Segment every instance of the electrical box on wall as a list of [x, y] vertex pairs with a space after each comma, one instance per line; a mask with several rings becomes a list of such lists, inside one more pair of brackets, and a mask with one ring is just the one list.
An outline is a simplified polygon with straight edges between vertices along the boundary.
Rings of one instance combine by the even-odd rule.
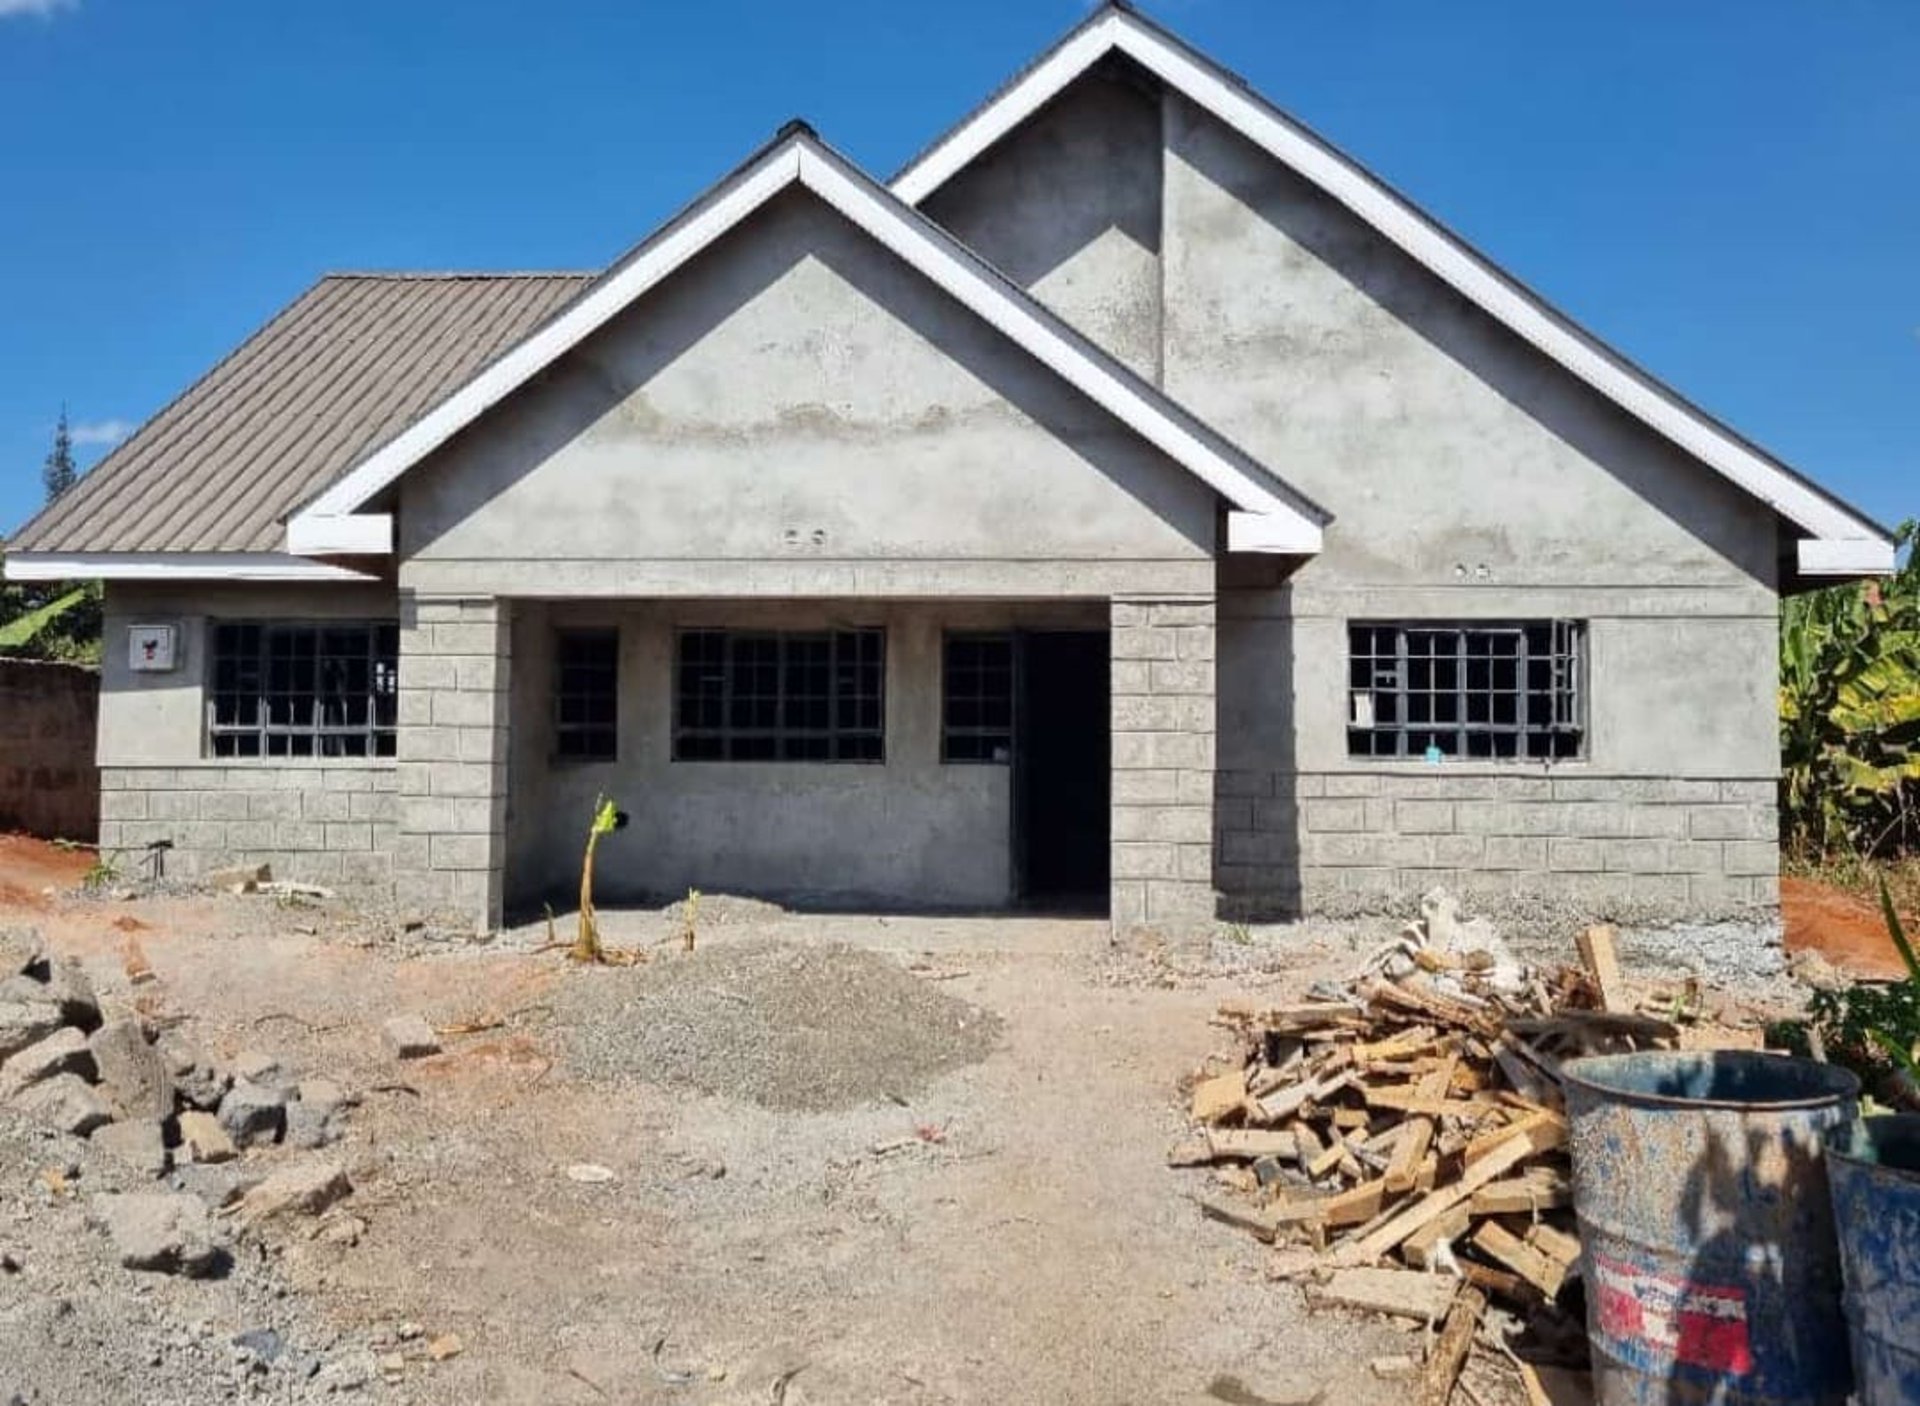
[[166, 672], [176, 669], [176, 627], [170, 624], [137, 624], [129, 626], [128, 639], [128, 661], [130, 670], [142, 672]]

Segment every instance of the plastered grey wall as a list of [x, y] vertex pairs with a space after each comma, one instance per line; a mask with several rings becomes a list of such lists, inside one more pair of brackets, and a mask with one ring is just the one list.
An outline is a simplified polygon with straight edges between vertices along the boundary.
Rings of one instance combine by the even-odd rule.
[[[630, 826], [604, 842], [596, 859], [596, 892], [610, 898], [671, 897], [691, 888], [830, 904], [926, 907], [1000, 907], [1012, 900], [1009, 773], [1004, 765], [945, 765], [940, 760], [941, 642], [944, 629], [1103, 628], [1104, 606], [1062, 603], [1013, 608], [983, 604], [791, 603], [760, 605], [716, 601], [660, 603], [521, 602], [514, 613], [507, 833], [508, 903], [522, 907], [549, 896], [559, 904], [576, 893], [586, 827], [598, 795], [612, 796], [632, 817]], [[880, 764], [673, 762], [671, 756], [674, 630], [699, 626], [790, 629], [873, 626], [886, 630], [886, 756]], [[603, 763], [555, 759], [552, 741], [554, 630], [581, 626], [614, 627], [620, 634], [617, 758]]]
[[[775, 201], [403, 482], [400, 521], [407, 585], [438, 591], [478, 589], [533, 596], [592, 591], [593, 563], [634, 594], [681, 593], [702, 579], [792, 596], [809, 579], [835, 583], [834, 564], [957, 563], [1003, 575], [1031, 594], [1056, 595], [1136, 572], [1151, 589], [1166, 566], [1192, 571], [1207, 564], [1218, 530], [1213, 493], [804, 191]], [[677, 565], [680, 575], [621, 576], [634, 562]], [[1105, 569], [1088, 582], [1075, 568]]]
[[[228, 863], [270, 863], [279, 877], [383, 893], [391, 878], [396, 807], [394, 762], [383, 759], [242, 760], [210, 757], [205, 743], [210, 622], [254, 618], [300, 620], [397, 618], [396, 596], [390, 587], [344, 584], [302, 587], [229, 584], [174, 585], [114, 582], [107, 587], [98, 737], [101, 796], [100, 844], [103, 856], [131, 872], [150, 868], [154, 841], [171, 844], [160, 860], [171, 877], [191, 877]], [[127, 626], [170, 622], [177, 629], [177, 668], [167, 673], [134, 672], [127, 667]]]
[[1161, 367], [1161, 277], [1159, 260], [1162, 218], [1161, 101], [1145, 78], [1125, 60], [1113, 59], [1095, 69], [928, 198], [923, 210], [993, 265], [1141, 375], [1158, 381]]
[[[1402, 909], [1440, 881], [1502, 903], [1633, 919], [1730, 915], [1776, 901], [1772, 778], [1776, 775], [1774, 531], [1769, 512], [1558, 370], [1283, 166], [1181, 99], [1166, 98], [1164, 379], [1170, 392], [1334, 513], [1324, 552], [1288, 577], [1261, 565], [1224, 565], [1221, 597], [1219, 881], [1231, 904], [1257, 911]], [[1381, 762], [1347, 757], [1347, 622], [1356, 619], [1491, 619], [1553, 616], [1589, 621], [1589, 736], [1583, 760], [1555, 765]]]

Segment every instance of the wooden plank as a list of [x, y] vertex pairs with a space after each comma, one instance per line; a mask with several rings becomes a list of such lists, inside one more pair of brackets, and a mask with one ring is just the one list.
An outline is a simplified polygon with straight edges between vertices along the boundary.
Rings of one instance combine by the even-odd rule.
[[1244, 1069], [1200, 1080], [1193, 1088], [1189, 1115], [1192, 1121], [1199, 1123], [1213, 1123], [1241, 1110], [1247, 1099], [1246, 1075]]
[[1196, 1197], [1196, 1201], [1205, 1217], [1252, 1233], [1263, 1242], [1271, 1243], [1274, 1239], [1279, 1225], [1283, 1223], [1272, 1210], [1262, 1210], [1250, 1207], [1238, 1200], [1228, 1200], [1212, 1197]]
[[1530, 1175], [1491, 1183], [1474, 1194], [1471, 1203], [1472, 1212], [1477, 1216], [1512, 1214], [1526, 1215], [1572, 1205], [1571, 1187], [1564, 1178]]
[[1582, 1245], [1577, 1237], [1547, 1222], [1543, 1221], [1532, 1226], [1525, 1237], [1527, 1243], [1564, 1267], [1569, 1268], [1579, 1260]]
[[1453, 1296], [1454, 1283], [1442, 1277], [1409, 1270], [1366, 1268], [1337, 1270], [1325, 1283], [1308, 1289], [1308, 1297], [1313, 1303], [1337, 1305], [1428, 1322], [1441, 1318], [1447, 1311]]
[[1472, 1219], [1468, 1205], [1457, 1204], [1407, 1238], [1401, 1248], [1402, 1258], [1415, 1269], [1430, 1270], [1437, 1266], [1440, 1244], [1454, 1241], [1471, 1229]]
[[1384, 981], [1374, 981], [1364, 993], [1371, 1004], [1409, 1013], [1424, 1020], [1471, 1031], [1492, 1038], [1499, 1033], [1499, 1022], [1491, 1013], [1464, 1002], [1427, 989]]
[[1308, 1176], [1316, 1180], [1327, 1175], [1351, 1156], [1344, 1139], [1336, 1139], [1318, 1156], [1310, 1162], [1302, 1164]]
[[1215, 1159], [1257, 1160], [1265, 1156], [1291, 1160], [1297, 1152], [1294, 1136], [1287, 1131], [1275, 1129], [1210, 1129], [1204, 1137]]
[[1319, 1158], [1326, 1151], [1326, 1145], [1316, 1130], [1304, 1121], [1296, 1121], [1290, 1125], [1289, 1129], [1296, 1143], [1296, 1157], [1303, 1167], [1308, 1166]]
[[1564, 1145], [1568, 1131], [1566, 1118], [1550, 1110], [1537, 1110], [1504, 1127], [1477, 1136], [1468, 1143], [1463, 1153], [1463, 1161], [1469, 1168], [1504, 1147], [1515, 1137], [1524, 1137], [1541, 1152]]
[[1599, 924], [1588, 927], [1577, 939], [1579, 953], [1600, 994], [1602, 1010], [1609, 1012], [1628, 1012], [1631, 1008], [1630, 999], [1619, 967], [1616, 949], [1617, 932], [1612, 925]]
[[1489, 1295], [1495, 1295], [1521, 1305], [1537, 1305], [1541, 1297], [1537, 1289], [1519, 1275], [1464, 1258], [1458, 1262], [1459, 1270], [1466, 1281]]
[[1386, 1189], [1384, 1179], [1374, 1179], [1334, 1196], [1322, 1209], [1320, 1223], [1329, 1230], [1368, 1222], [1379, 1214], [1382, 1208]]
[[1422, 1383], [1421, 1406], [1448, 1406], [1461, 1371], [1472, 1347], [1477, 1326], [1486, 1306], [1485, 1295], [1474, 1286], [1462, 1286], [1448, 1313], [1444, 1327], [1429, 1353]]
[[1418, 1176], [1420, 1165], [1430, 1149], [1436, 1127], [1429, 1118], [1415, 1117], [1402, 1124], [1384, 1179], [1387, 1193], [1397, 1195], [1406, 1192], [1413, 1186]]
[[1475, 1247], [1523, 1277], [1550, 1299], [1556, 1297], [1566, 1277], [1566, 1268], [1517, 1237], [1496, 1221], [1488, 1220], [1479, 1225], [1471, 1239]]
[[1476, 1118], [1500, 1106], [1496, 1100], [1483, 1095], [1475, 1095], [1461, 1099], [1427, 1096], [1417, 1087], [1387, 1085], [1376, 1088], [1363, 1088], [1368, 1105], [1414, 1116]]
[[1458, 1181], [1430, 1193], [1369, 1236], [1342, 1250], [1343, 1264], [1371, 1263], [1403, 1242], [1410, 1235], [1455, 1205], [1469, 1201], [1474, 1193], [1531, 1157], [1564, 1144], [1566, 1133], [1565, 1120], [1549, 1121], [1553, 1115], [1532, 1115], [1541, 1121], [1524, 1120], [1503, 1131], [1501, 1143], [1487, 1151]]
[[1429, 1025], [1419, 1025], [1400, 1031], [1382, 1041], [1355, 1044], [1350, 1049], [1355, 1062], [1364, 1063], [1378, 1059], [1396, 1059], [1407, 1058], [1422, 1052], [1437, 1041], [1438, 1029]]

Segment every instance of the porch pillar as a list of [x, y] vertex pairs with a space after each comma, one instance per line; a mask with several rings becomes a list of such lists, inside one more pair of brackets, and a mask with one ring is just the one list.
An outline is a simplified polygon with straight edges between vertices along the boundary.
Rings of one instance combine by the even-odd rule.
[[509, 607], [498, 598], [433, 596], [403, 593], [400, 638], [397, 754], [399, 821], [395, 863], [397, 896], [403, 906], [492, 930], [501, 922], [504, 885], [510, 650]]
[[1145, 927], [1166, 930], [1199, 927], [1214, 920], [1216, 905], [1213, 872], [1216, 733], [1215, 597], [1114, 597], [1111, 606], [1111, 922], [1117, 935]]

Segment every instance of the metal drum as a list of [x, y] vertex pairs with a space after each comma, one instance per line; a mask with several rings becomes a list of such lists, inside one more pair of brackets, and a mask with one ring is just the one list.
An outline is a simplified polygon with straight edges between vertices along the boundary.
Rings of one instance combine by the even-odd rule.
[[1837, 1234], [1846, 1287], [1845, 1309], [1850, 1331], [1853, 1369], [1859, 1406], [1920, 1406], [1920, 1114], [1867, 1119], [1834, 1136], [1829, 1145], [1829, 1170]]
[[1575, 1209], [1580, 1227], [1596, 1400], [1602, 1406], [1743, 1406], [1747, 1402], [1841, 1406], [1851, 1380], [1841, 1310], [1841, 1280], [1829, 1194], [1825, 1142], [1854, 1118], [1859, 1082], [1844, 1070], [1808, 1061], [1748, 1052], [1655, 1052], [1571, 1060], [1561, 1067], [1571, 1125]]

